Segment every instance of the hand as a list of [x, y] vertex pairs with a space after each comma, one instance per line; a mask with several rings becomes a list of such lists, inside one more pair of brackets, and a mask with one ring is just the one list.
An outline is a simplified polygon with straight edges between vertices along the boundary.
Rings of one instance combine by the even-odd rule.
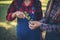
[[15, 11], [16, 17], [21, 18], [25, 18], [25, 14], [23, 12], [17, 11], [16, 13]]
[[29, 23], [29, 27], [31, 30], [35, 29], [40, 26], [40, 22], [38, 21], [30, 21]]

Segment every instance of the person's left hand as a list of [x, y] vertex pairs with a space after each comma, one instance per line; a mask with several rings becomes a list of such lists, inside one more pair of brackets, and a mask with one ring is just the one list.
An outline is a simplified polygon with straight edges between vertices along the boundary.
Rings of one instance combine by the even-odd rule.
[[30, 21], [29, 23], [29, 27], [32, 31], [33, 30], [40, 26], [40, 22], [38, 21]]

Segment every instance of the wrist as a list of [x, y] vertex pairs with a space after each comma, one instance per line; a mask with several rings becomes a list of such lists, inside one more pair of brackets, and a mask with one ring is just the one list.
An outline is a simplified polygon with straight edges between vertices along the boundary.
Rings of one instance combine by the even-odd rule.
[[12, 18], [15, 18], [16, 17], [16, 13], [12, 13]]
[[40, 23], [40, 26], [44, 24], [42, 23]]

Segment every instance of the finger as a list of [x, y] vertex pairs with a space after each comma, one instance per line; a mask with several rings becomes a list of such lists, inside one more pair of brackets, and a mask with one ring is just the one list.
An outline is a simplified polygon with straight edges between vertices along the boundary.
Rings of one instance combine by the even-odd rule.
[[32, 31], [34, 28], [30, 26], [29, 27]]
[[21, 12], [17, 11], [15, 13], [19, 14]]
[[35, 23], [31, 21], [30, 20], [30, 24], [34, 25]]
[[31, 26], [29, 27], [36, 28], [36, 25], [29, 25]]
[[31, 25], [29, 25], [29, 28], [32, 29]]
[[35, 29], [37, 27], [35, 25], [29, 24], [29, 28], [31, 29]]
[[17, 14], [18, 17], [22, 18], [26, 17], [22, 14]]
[[29, 23], [29, 27], [31, 27], [30, 21]]
[[38, 24], [32, 23], [30, 23], [31, 27], [36, 27], [37, 25]]
[[30, 23], [29, 27], [34, 28], [34, 25], [31, 25]]

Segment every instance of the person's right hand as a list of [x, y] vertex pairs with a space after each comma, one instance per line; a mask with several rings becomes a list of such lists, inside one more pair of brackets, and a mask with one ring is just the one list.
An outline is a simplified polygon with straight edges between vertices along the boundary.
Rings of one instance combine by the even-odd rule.
[[39, 21], [30, 21], [29, 23], [29, 27], [32, 31], [33, 30], [39, 27], [41, 24]]
[[25, 14], [23, 12], [17, 11], [15, 13], [16, 17], [21, 18], [25, 18]]

